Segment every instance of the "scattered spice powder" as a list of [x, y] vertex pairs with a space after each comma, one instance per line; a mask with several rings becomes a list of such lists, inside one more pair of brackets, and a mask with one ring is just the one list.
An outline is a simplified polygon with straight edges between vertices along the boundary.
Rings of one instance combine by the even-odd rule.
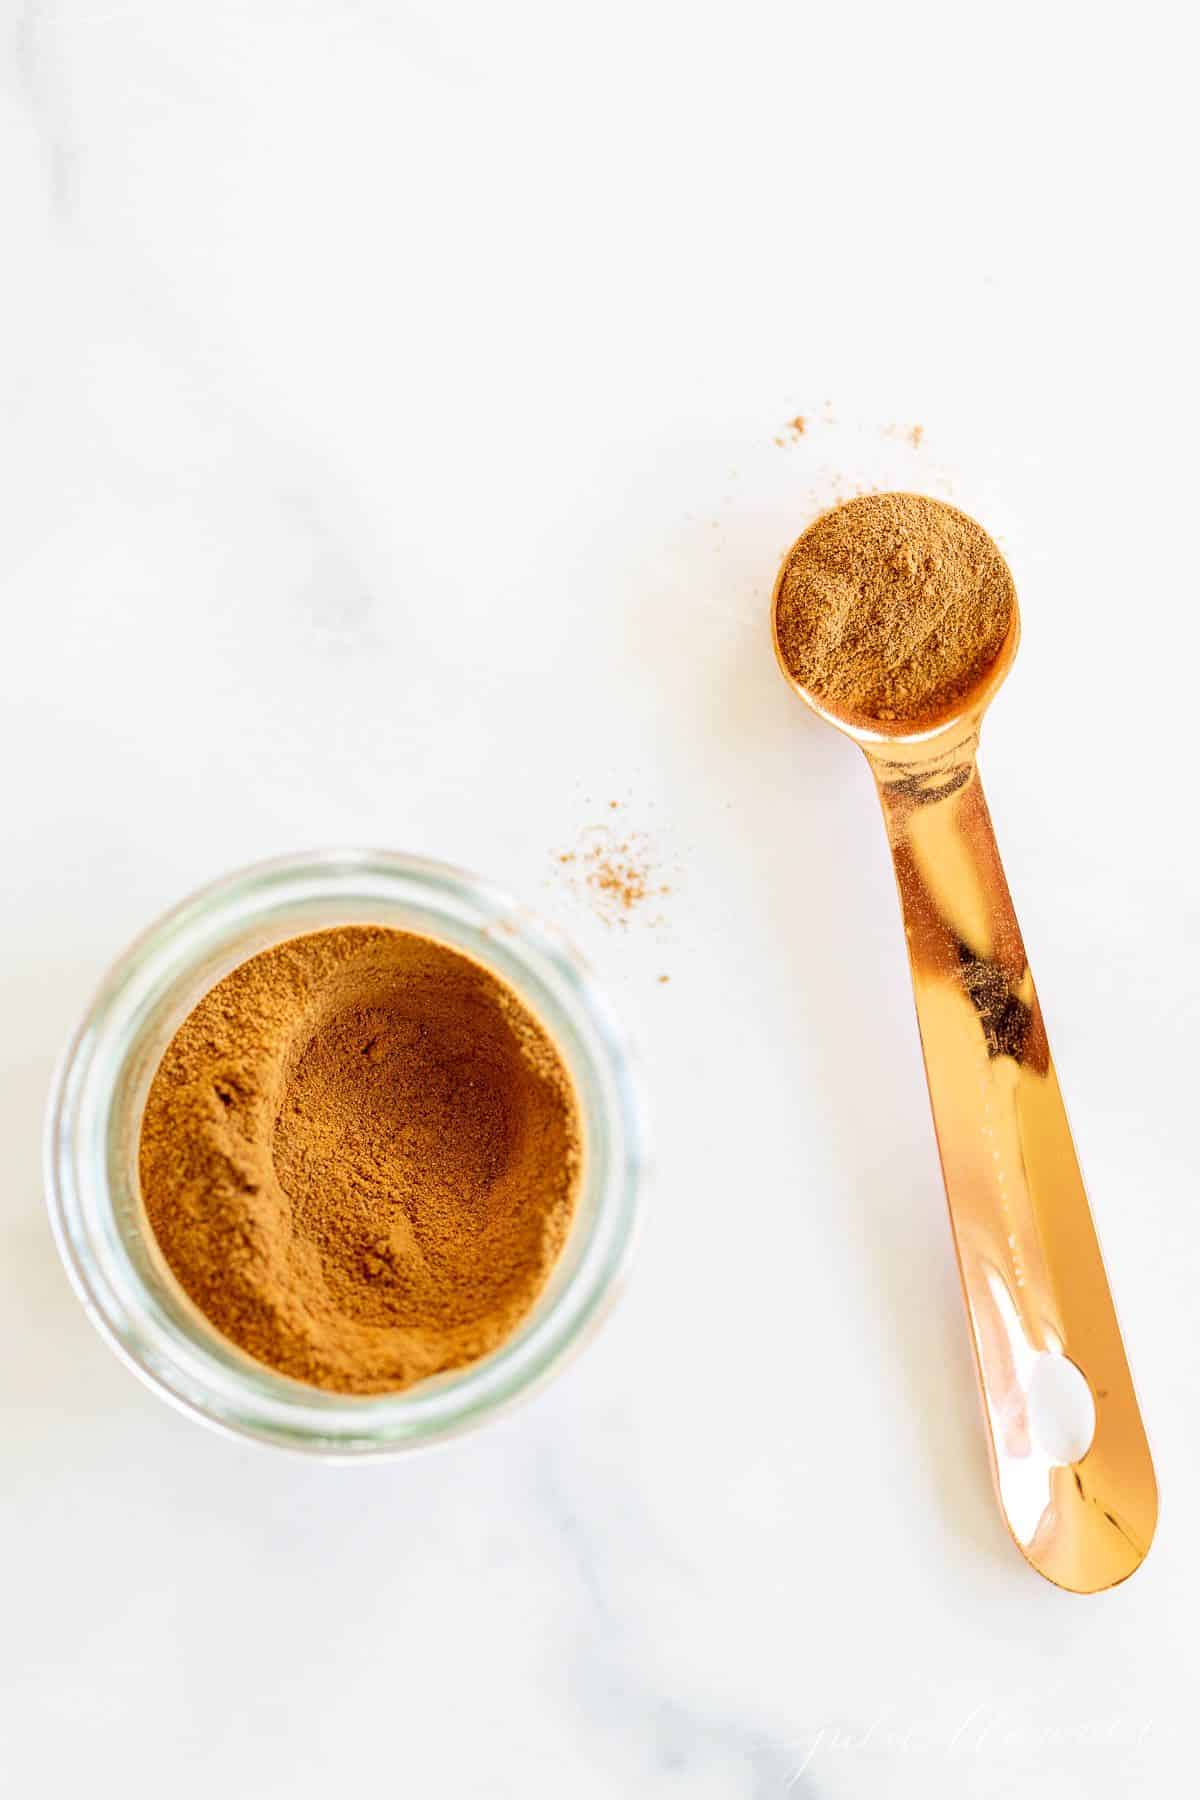
[[139, 1164], [144, 1208], [159, 1248], [182, 1288], [213, 1325], [252, 1357], [302, 1382], [351, 1394], [397, 1390], [485, 1355], [512, 1333], [535, 1302], [564, 1243], [573, 1212], [581, 1161], [580, 1117], [570, 1077], [547, 1033], [510, 988], [472, 958], [423, 936], [379, 927], [350, 925], [285, 942], [243, 963], [201, 999], [169, 1045], [151, 1085], [142, 1126]]
[[780, 570], [775, 597], [776, 634], [781, 656], [793, 679], [826, 708], [852, 721], [919, 728], [945, 716], [976, 686], [997, 657], [1014, 616], [1015, 596], [1011, 575], [998, 549], [980, 526], [956, 508], [925, 496], [890, 493], [861, 496], [824, 513], [791, 547]]
[[578, 850], [559, 853], [558, 862], [579, 871], [573, 885], [590, 899], [597, 914], [608, 923], [625, 924], [647, 901], [669, 895], [669, 885], [657, 879], [649, 847], [643, 835], [636, 832], [619, 833], [603, 823], [585, 832]]
[[919, 449], [925, 434], [925, 429], [923, 425], [902, 426], [895, 424], [891, 424], [883, 428], [883, 436], [891, 438], [901, 437], [915, 449]]
[[645, 899], [649, 891], [646, 873], [632, 858], [627, 844], [608, 851], [598, 851], [591, 859], [587, 878], [589, 886], [598, 893], [612, 898], [623, 911], [628, 912]]
[[[786, 428], [775, 434], [773, 439], [774, 445], [786, 448], [808, 434], [814, 423], [819, 426], [834, 424], [831, 402], [825, 401], [819, 414], [798, 414], [788, 421]], [[925, 434], [925, 427], [920, 423], [907, 426], [892, 423], [877, 427], [885, 438], [902, 438], [916, 450], [921, 447]]]

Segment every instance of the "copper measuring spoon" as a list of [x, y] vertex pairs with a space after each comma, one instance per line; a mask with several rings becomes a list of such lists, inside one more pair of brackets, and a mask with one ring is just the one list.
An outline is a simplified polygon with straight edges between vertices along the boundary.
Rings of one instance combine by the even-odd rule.
[[876, 781], [895, 867], [930, 1099], [980, 1382], [998, 1499], [1015, 1543], [1037, 1573], [1065, 1589], [1088, 1594], [1118, 1584], [1138, 1567], [1148, 1551], [1158, 1514], [1155, 1475], [1037, 997], [978, 774], [976, 756], [981, 716], [1010, 669], [1020, 635], [1017, 611], [995, 661], [951, 715], [911, 731], [900, 721], [877, 730], [832, 712], [792, 677], [780, 647], [778, 606], [787, 557], [771, 598], [775, 650], [783, 674], [809, 707], [860, 745]]

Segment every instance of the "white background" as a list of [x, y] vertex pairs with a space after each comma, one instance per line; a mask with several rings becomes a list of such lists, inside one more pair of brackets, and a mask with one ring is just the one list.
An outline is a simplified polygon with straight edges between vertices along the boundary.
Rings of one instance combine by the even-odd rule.
[[[0, 6], [0, 578], [4, 879], [0, 893], [0, 1294], [1, 1760], [13, 1794], [250, 1795], [646, 1796], [1144, 1796], [1180, 1791], [1191, 1767], [1200, 1596], [1195, 1099], [1200, 901], [1192, 762], [1197, 685], [1194, 67], [1177, 5], [532, 4], [530, 0], [37, 0]], [[132, 934], [196, 884], [271, 852], [355, 841], [436, 854], [483, 870], [563, 924], [592, 957], [642, 1043], [660, 1163], [632, 1288], [587, 1356], [512, 1420], [436, 1454], [366, 1470], [325, 1469], [213, 1437], [145, 1393], [92, 1334], [56, 1263], [40, 1196], [39, 1124], [55, 1054], [104, 968]], [[985, 778], [1045, 1006], [1160, 1470], [1163, 1522], [1147, 1567], [1108, 1597], [1068, 1598], [1025, 1569], [993, 1505], [882, 829], [858, 752], [804, 714], [774, 671], [764, 609], [779, 554], [819, 507], [862, 483], [952, 496], [997, 535], [1018, 576], [1025, 642], [985, 735]], [[617, 926], [600, 920], [557, 863], [616, 799], [668, 896]]]

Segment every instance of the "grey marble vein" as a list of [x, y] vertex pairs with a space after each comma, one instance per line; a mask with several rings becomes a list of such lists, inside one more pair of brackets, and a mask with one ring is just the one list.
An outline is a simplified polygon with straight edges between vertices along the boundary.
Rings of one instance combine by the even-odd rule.
[[[562, 1475], [559, 1456], [544, 1452], [533, 1465], [531, 1498], [544, 1525], [558, 1547], [562, 1568], [575, 1590], [578, 1622], [567, 1654], [573, 1700], [591, 1726], [624, 1742], [625, 1752], [638, 1763], [643, 1793], [673, 1785], [683, 1775], [727, 1771], [729, 1796], [742, 1800], [776, 1800], [785, 1795], [815, 1800], [816, 1790], [800, 1770], [804, 1753], [791, 1741], [756, 1724], [676, 1694], [653, 1667], [653, 1645], [647, 1641], [648, 1623], [618, 1609], [612, 1598], [623, 1587], [609, 1563], [616, 1552], [578, 1508]], [[669, 1555], [666, 1547], [648, 1542], [648, 1555]]]
[[12, 59], [18, 88], [29, 111], [39, 141], [52, 214], [61, 221], [75, 214], [78, 196], [78, 151], [71, 138], [54, 50], [54, 14], [47, 0], [26, 0], [16, 16], [12, 39]]

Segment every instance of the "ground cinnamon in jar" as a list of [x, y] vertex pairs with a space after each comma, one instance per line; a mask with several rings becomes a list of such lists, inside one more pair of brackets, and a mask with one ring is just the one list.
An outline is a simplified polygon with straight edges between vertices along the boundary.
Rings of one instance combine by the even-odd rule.
[[290, 940], [251, 958], [210, 990], [180, 1027], [155, 1074], [143, 1117], [139, 1167], [145, 1209], [158, 1246], [178, 1281], [212, 1324], [251, 1356], [283, 1373], [322, 1388], [360, 1394], [396, 1390], [484, 1355], [511, 1334], [537, 1299], [563, 1246], [574, 1208], [581, 1163], [581, 1118], [568, 1071], [542, 1026], [500, 978], [456, 950], [415, 934], [357, 924]]
[[775, 617], [779, 652], [791, 676], [822, 707], [853, 722], [919, 729], [952, 712], [994, 663], [1014, 618], [1015, 596], [1010, 571], [990, 538], [974, 521], [951, 505], [920, 495], [889, 493], [859, 496], [824, 514], [799, 538], [785, 559], [776, 590]]

